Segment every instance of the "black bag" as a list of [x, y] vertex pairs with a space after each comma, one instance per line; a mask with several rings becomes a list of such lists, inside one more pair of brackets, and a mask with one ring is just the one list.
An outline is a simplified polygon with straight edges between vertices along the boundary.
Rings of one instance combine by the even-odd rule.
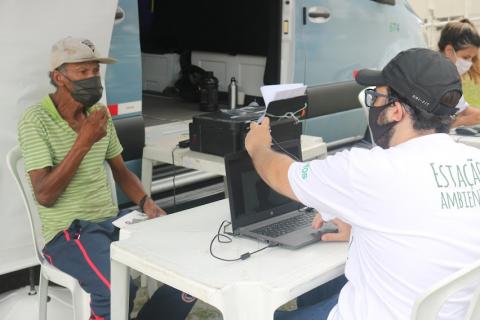
[[182, 70], [180, 79], [176, 81], [175, 86], [181, 98], [191, 102], [200, 102], [200, 94], [201, 84], [203, 79], [206, 74], [205, 70], [197, 66], [193, 65], [189, 65]]

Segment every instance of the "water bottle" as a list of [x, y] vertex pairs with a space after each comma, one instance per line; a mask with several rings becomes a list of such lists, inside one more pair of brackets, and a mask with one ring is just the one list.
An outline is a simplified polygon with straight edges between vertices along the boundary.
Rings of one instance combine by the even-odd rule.
[[233, 77], [232, 76], [228, 89], [228, 97], [230, 109], [233, 110], [235, 109], [237, 105], [237, 101], [238, 87], [236, 81], [237, 80]]
[[218, 108], [218, 79], [213, 76], [213, 72], [206, 72], [206, 73], [202, 80], [200, 84], [200, 111], [216, 111]]

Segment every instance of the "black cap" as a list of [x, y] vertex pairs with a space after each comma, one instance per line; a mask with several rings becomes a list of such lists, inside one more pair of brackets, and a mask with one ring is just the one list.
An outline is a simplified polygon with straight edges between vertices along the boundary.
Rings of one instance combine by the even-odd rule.
[[377, 70], [362, 69], [357, 72], [355, 76], [357, 83], [367, 86], [388, 86], [394, 91], [411, 106], [431, 114], [443, 116], [455, 114], [458, 110], [457, 108], [442, 104], [440, 101], [445, 94], [452, 91], [458, 91], [460, 97], [462, 93], [462, 89], [460, 77], [454, 64], [440, 53], [429, 49], [421, 48], [414, 48], [398, 53], [381, 71]]

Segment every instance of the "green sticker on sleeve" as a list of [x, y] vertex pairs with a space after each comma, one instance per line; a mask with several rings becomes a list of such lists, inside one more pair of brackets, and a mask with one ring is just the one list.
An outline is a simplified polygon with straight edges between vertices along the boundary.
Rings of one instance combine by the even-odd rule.
[[309, 174], [311, 170], [310, 167], [310, 163], [305, 163], [302, 168], [301, 173], [301, 177], [304, 181], [305, 180], [307, 179]]

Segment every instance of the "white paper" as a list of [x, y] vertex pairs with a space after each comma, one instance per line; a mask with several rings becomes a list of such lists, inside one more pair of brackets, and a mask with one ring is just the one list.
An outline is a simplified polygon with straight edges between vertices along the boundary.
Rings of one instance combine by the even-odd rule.
[[286, 84], [274, 85], [262, 86], [260, 89], [266, 106], [264, 111], [262, 115], [258, 118], [257, 123], [261, 123], [266, 115], [269, 104], [273, 101], [282, 100], [296, 97], [300, 96], [305, 95], [307, 86], [302, 83], [295, 83], [291, 84]]
[[112, 224], [117, 227], [121, 229], [133, 224], [144, 221], [148, 219], [148, 216], [144, 213], [135, 210], [113, 221]]
[[305, 94], [307, 86], [302, 83], [294, 83], [292, 84], [287, 84], [273, 85], [263, 86], [260, 88], [263, 98], [265, 102], [265, 106], [268, 108], [270, 102], [280, 100], [301, 96]]

